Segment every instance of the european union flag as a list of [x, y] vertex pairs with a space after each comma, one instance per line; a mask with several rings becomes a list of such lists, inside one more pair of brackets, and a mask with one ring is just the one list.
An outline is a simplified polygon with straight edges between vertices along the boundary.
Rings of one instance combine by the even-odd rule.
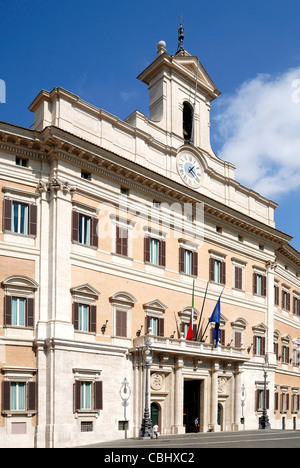
[[217, 347], [219, 341], [220, 329], [219, 331], [220, 325], [220, 306], [221, 294], [220, 296], [215, 307], [213, 312], [209, 320], [210, 323], [215, 323], [215, 327], [214, 334], [213, 338], [215, 342], [215, 347]]

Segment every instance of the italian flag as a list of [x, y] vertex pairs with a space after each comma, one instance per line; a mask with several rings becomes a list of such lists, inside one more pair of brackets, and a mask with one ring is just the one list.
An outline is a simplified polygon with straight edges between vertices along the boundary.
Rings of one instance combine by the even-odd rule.
[[194, 295], [195, 281], [193, 281], [193, 286], [192, 303], [192, 307], [190, 319], [188, 331], [186, 338], [186, 340], [192, 341], [193, 339], [193, 325], [194, 307]]

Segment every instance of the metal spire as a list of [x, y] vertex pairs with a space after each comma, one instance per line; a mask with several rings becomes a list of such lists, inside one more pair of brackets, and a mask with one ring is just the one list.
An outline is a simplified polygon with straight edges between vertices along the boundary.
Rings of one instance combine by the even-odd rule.
[[184, 38], [184, 33], [183, 22], [184, 20], [181, 12], [180, 16], [178, 16], [180, 19], [180, 27], [178, 31], [178, 46], [177, 53], [184, 50], [183, 44]]

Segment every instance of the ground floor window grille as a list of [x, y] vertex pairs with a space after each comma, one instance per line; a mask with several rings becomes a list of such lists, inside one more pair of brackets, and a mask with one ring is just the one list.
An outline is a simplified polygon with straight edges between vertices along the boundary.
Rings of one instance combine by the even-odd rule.
[[93, 422], [89, 421], [82, 421], [81, 424], [81, 432], [93, 432]]

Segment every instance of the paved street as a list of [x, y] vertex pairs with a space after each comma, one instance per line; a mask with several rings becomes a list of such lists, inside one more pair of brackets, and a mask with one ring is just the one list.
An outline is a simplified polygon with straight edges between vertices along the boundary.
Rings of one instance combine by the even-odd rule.
[[129, 439], [103, 443], [82, 447], [79, 448], [98, 448], [105, 449], [105, 453], [107, 453], [121, 449], [129, 453], [131, 448], [133, 454], [135, 450], [145, 449], [150, 452], [154, 450], [166, 451], [175, 453], [177, 449], [181, 451], [188, 452], [195, 450], [196, 454], [198, 449], [209, 448], [300, 448], [300, 431], [287, 431], [272, 430], [268, 431], [255, 431], [233, 432], [191, 434], [166, 436], [162, 436], [157, 440], [143, 440]]

